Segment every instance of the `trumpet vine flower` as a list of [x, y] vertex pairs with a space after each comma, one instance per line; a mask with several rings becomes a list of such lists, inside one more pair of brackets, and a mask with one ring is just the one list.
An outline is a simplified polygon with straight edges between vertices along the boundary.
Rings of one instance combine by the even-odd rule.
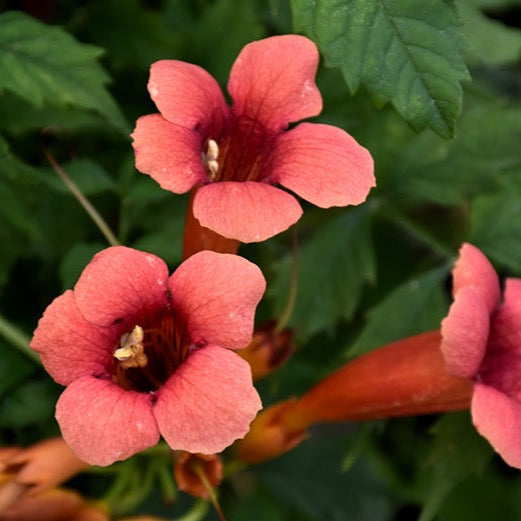
[[497, 273], [484, 254], [476, 247], [467, 243], [462, 246], [453, 273], [453, 287], [454, 301], [447, 316], [442, 323], [443, 340], [441, 346], [445, 358], [447, 371], [452, 375], [472, 379], [474, 383], [471, 406], [472, 420], [479, 433], [484, 436], [509, 465], [521, 469], [521, 279], [507, 278], [502, 294]]
[[320, 207], [355, 205], [362, 203], [375, 183], [372, 156], [341, 128], [323, 124], [305, 123], [289, 128], [290, 123], [318, 115], [322, 109], [322, 99], [314, 80], [319, 58], [315, 44], [303, 36], [283, 35], [252, 42], [244, 47], [232, 67], [228, 83], [232, 106], [228, 105], [216, 80], [200, 66], [176, 60], [160, 60], [151, 66], [148, 90], [160, 113], [140, 117], [132, 134], [137, 169], [153, 178], [166, 190], [181, 194], [197, 187], [193, 202], [193, 214], [200, 224], [222, 236], [242, 242], [260, 242], [285, 230], [300, 218], [302, 210], [296, 198], [276, 185], [292, 191], [304, 199]]
[[74, 288], [54, 300], [41, 318], [30, 346], [38, 352], [46, 369], [58, 383], [67, 386], [57, 403], [56, 416], [64, 439], [81, 459], [93, 465], [108, 465], [156, 444], [161, 434], [172, 448], [190, 452], [211, 453], [219, 452], [245, 433], [262, 404], [253, 386], [250, 368], [233, 350], [246, 346], [251, 340], [255, 308], [265, 290], [265, 281], [259, 269], [241, 257], [207, 251], [199, 252], [188, 259], [169, 277], [167, 265], [154, 255], [124, 247], [112, 247], [98, 253], [84, 270]]

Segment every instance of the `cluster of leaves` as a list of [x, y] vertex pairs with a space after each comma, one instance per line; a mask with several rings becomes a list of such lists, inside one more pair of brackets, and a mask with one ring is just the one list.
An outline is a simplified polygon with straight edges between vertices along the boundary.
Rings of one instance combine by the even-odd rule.
[[[57, 431], [52, 412], [59, 389], [33, 361], [14, 349], [33, 330], [46, 305], [65, 288], [71, 287], [93, 254], [106, 246], [103, 237], [51, 168], [46, 158], [51, 153], [105, 218], [123, 244], [157, 253], [173, 267], [179, 262], [186, 198], [162, 191], [152, 180], [135, 172], [129, 134], [137, 116], [156, 111], [145, 92], [149, 65], [157, 59], [176, 58], [200, 64], [224, 86], [231, 64], [244, 43], [273, 34], [299, 32], [316, 41], [323, 59], [318, 78], [325, 109], [318, 120], [343, 127], [374, 154], [378, 184], [365, 205], [354, 209], [321, 210], [307, 206], [298, 227], [298, 297], [290, 325], [294, 327], [299, 350], [286, 367], [259, 385], [265, 404], [301, 391], [352, 356], [405, 336], [437, 327], [448, 307], [447, 277], [459, 245], [466, 240], [480, 247], [504, 274], [521, 276], [521, 2], [514, 0], [381, 0], [252, 0], [240, 3], [233, 0], [110, 0], [77, 3], [73, 0], [26, 2], [28, 13], [7, 2], [0, 15], [0, 240], [3, 245], [0, 265], [0, 441], [25, 445]], [[223, 507], [233, 519], [283, 520], [406, 519], [491, 519], [488, 504], [503, 508], [502, 517], [514, 519], [520, 515], [518, 475], [506, 475], [499, 465], [487, 467], [486, 476], [476, 477], [490, 459], [490, 450], [469, 427], [467, 415], [449, 415], [433, 425], [435, 418], [381, 422], [317, 432], [314, 438], [283, 458], [249, 469], [222, 488]], [[244, 247], [239, 252], [261, 266], [269, 282], [259, 321], [278, 315], [285, 306], [293, 263], [291, 234], [283, 234], [263, 244]], [[170, 517], [184, 511], [186, 501], [167, 508], [152, 494], [141, 508]], [[88, 495], [98, 490], [89, 480], [81, 484]]]

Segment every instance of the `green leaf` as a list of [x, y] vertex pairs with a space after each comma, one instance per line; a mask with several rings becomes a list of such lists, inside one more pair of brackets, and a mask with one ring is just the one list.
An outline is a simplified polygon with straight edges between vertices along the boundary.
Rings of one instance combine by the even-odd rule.
[[7, 223], [15, 230], [33, 239], [39, 238], [39, 227], [28, 200], [33, 196], [30, 189], [34, 187], [34, 181], [36, 178], [36, 171], [15, 157], [11, 152], [8, 144], [0, 134], [0, 202], [0, 215], [3, 221]]
[[[375, 277], [375, 263], [370, 231], [370, 218], [366, 207], [362, 207], [345, 211], [318, 228], [315, 234], [300, 247], [298, 253], [298, 290], [297, 299], [291, 323], [300, 339], [306, 339], [320, 331], [331, 331], [339, 318], [350, 319], [353, 315], [359, 302], [365, 284], [373, 282]], [[280, 313], [286, 302], [291, 276], [292, 260], [290, 254], [275, 263], [276, 276], [271, 288], [271, 295], [276, 297], [275, 309]]]
[[458, 16], [452, 3], [435, 0], [416, 1], [412, 0], [385, 0], [378, 2], [362, 0], [292, 0], [296, 29], [303, 30], [316, 41], [329, 66], [340, 67], [351, 92], [356, 92], [361, 84], [367, 89], [376, 104], [382, 105], [390, 101], [403, 118], [417, 131], [429, 127], [445, 138], [454, 136], [455, 122], [461, 110], [462, 96], [461, 81], [470, 78], [462, 56], [462, 47]]
[[456, 485], [471, 476], [482, 472], [493, 454], [492, 450], [484, 438], [479, 435], [472, 424], [468, 412], [447, 414], [434, 426], [433, 431], [435, 438], [427, 463], [426, 471], [430, 472], [431, 478], [426, 502], [419, 521], [431, 521], [436, 515], [443, 501]]
[[486, 16], [479, 7], [485, 7], [486, 3], [481, 0], [466, 0], [458, 2], [458, 9], [461, 15], [463, 23], [463, 36], [467, 39], [471, 46], [470, 59], [475, 62], [481, 59], [493, 64], [502, 64], [516, 61], [521, 56], [521, 31], [516, 28], [507, 26]]
[[58, 396], [59, 390], [57, 385], [49, 379], [43, 379], [27, 382], [22, 386], [17, 387], [12, 393], [5, 394], [0, 401], [0, 427], [19, 428], [46, 422], [48, 423], [54, 415], [55, 404]]
[[[141, 1], [135, 0], [106, 0], [102, 2], [90, 2], [85, 6], [86, 30], [91, 40], [104, 47], [110, 55], [113, 66], [118, 69], [139, 69], [148, 70], [151, 63], [157, 60], [172, 58], [178, 54], [179, 31], [168, 30], [163, 13], [157, 10], [145, 7]], [[143, 85], [143, 95], [145, 95], [145, 85]]]
[[38, 107], [48, 104], [70, 105], [94, 111], [102, 115], [116, 128], [125, 133], [129, 133], [129, 128], [119, 109], [105, 87], [109, 77], [96, 60], [103, 52], [100, 48], [78, 42], [61, 28], [48, 26], [20, 12], [10, 11], [0, 14], [0, 92], [4, 90], [14, 93]]
[[43, 106], [37, 107], [28, 101], [8, 92], [4, 91], [0, 99], [0, 128], [12, 135], [26, 134], [33, 131], [39, 131], [46, 127], [59, 127], [73, 132], [98, 126], [96, 130], [105, 130], [106, 122], [101, 116], [93, 112], [58, 104], [47, 103]]
[[246, 498], [243, 498], [241, 502], [236, 504], [236, 508], [232, 513], [230, 517], [230, 521], [251, 521], [252, 517], [252, 512], [255, 512], [255, 521], [284, 521], [280, 507], [278, 508], [274, 501], [257, 493]]
[[[113, 190], [115, 187], [115, 182], [103, 168], [103, 167], [91, 159], [85, 158], [75, 160], [71, 162], [62, 164], [62, 168], [78, 187], [84, 195], [89, 196], [98, 194], [105, 191]], [[53, 170], [48, 168], [41, 178], [51, 187], [58, 192], [65, 193], [72, 195], [69, 189]]]
[[68, 289], [74, 286], [83, 270], [90, 261], [94, 255], [105, 247], [105, 245], [101, 243], [80, 243], [73, 246], [64, 257], [59, 268], [59, 273], [63, 290]]
[[0, 355], [2, 362], [0, 365], [0, 397], [11, 387], [29, 376], [34, 369], [34, 363], [28, 360], [28, 358], [21, 354], [13, 347], [9, 345], [2, 340], [0, 343]]
[[511, 269], [518, 274], [521, 274], [521, 185], [516, 189], [511, 187], [493, 194], [478, 197], [471, 203], [470, 222], [470, 234], [469, 241], [479, 247], [494, 260]]
[[358, 337], [349, 350], [349, 355], [359, 355], [371, 349], [402, 338], [437, 328], [446, 312], [447, 306], [443, 288], [443, 281], [448, 271], [448, 266], [444, 266], [429, 271], [421, 275], [410, 279], [390, 293], [377, 305], [368, 311], [366, 324]]
[[275, 496], [304, 514], [317, 521], [344, 521], [348, 520], [367, 521], [390, 519], [390, 501], [381, 475], [367, 459], [358, 458], [347, 471], [343, 471], [341, 460], [350, 439], [346, 436], [334, 436], [327, 432], [320, 438], [312, 438], [289, 453], [271, 462], [258, 466], [255, 470], [260, 482]]
[[[193, 28], [190, 41], [190, 50], [197, 62], [204, 64], [206, 69], [222, 84], [226, 83], [230, 70], [230, 65], [244, 46], [253, 40], [260, 39], [265, 36], [266, 32], [257, 15], [256, 2], [238, 2], [234, 0], [217, 0], [208, 5]], [[223, 28], [226, 28], [226, 37], [222, 38]]]
[[451, 142], [444, 141], [432, 133], [423, 133], [415, 137], [407, 146], [402, 148], [393, 168], [387, 173], [385, 189], [391, 193], [395, 199], [406, 196], [415, 202], [419, 200], [429, 200], [445, 205], [460, 205], [470, 197], [500, 189], [516, 170], [521, 171], [521, 156], [519, 144], [521, 140], [521, 109], [493, 101], [476, 104], [464, 113], [458, 123], [458, 138]]

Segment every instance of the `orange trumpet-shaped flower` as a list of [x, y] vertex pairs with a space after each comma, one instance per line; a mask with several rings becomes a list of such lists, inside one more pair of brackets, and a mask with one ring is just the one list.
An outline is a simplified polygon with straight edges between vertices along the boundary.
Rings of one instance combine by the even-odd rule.
[[294, 447], [307, 436], [307, 429], [312, 425], [323, 422], [355, 421], [452, 411], [469, 408], [473, 384], [470, 380], [453, 377], [446, 372], [444, 360], [440, 349], [441, 337], [440, 332], [436, 330], [407, 338], [384, 346], [366, 354], [345, 365], [317, 384], [300, 398], [287, 400], [266, 409], [255, 420], [248, 435], [237, 444], [239, 458], [247, 462], [259, 462], [276, 456]]
[[105, 510], [95, 505], [90, 503], [77, 493], [72, 491], [56, 488], [48, 490], [43, 490], [36, 494], [26, 495], [6, 510], [0, 513], [0, 521], [109, 521], [109, 517]]
[[35, 494], [64, 482], [85, 468], [87, 464], [78, 458], [65, 443], [61, 437], [48, 439], [26, 448], [11, 447], [0, 449], [0, 513], [26, 493]]
[[211, 250], [220, 253], [225, 253], [236, 254], [240, 244], [239, 240], [227, 238], [201, 225], [199, 221], [193, 214], [193, 203], [197, 188], [191, 191], [186, 214], [182, 251], [182, 258], [186, 259], [197, 252], [205, 250]]

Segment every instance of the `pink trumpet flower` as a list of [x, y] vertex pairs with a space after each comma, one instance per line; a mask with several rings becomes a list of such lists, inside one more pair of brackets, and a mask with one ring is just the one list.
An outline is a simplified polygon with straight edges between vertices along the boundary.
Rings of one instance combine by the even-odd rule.
[[73, 290], [69, 290], [52, 302], [40, 320], [30, 346], [38, 352], [46, 369], [57, 382], [67, 387], [57, 403], [56, 414], [64, 439], [81, 459], [92, 465], [108, 465], [156, 444], [161, 434], [172, 448], [190, 452], [211, 453], [219, 452], [246, 433], [262, 403], [252, 384], [250, 368], [244, 360], [231, 351], [246, 346], [252, 338], [254, 311], [265, 289], [264, 277], [256, 266], [241, 257], [207, 251], [199, 252], [186, 261], [169, 277], [167, 265], [154, 255], [124, 247], [111, 247], [97, 254], [83, 272]]
[[232, 106], [228, 106], [221, 90], [214, 78], [199, 66], [175, 60], [162, 60], [152, 64], [148, 90], [160, 113], [140, 117], [132, 134], [137, 170], [151, 176], [166, 190], [181, 194], [197, 187], [193, 202], [193, 214], [200, 224], [222, 236], [242, 242], [260, 242], [284, 231], [300, 218], [302, 210], [296, 198], [275, 185], [291, 190], [304, 199], [320, 207], [355, 205], [362, 203], [375, 183], [372, 156], [346, 132], [336, 127], [324, 124], [302, 123], [290, 129], [288, 124], [320, 114], [323, 101], [314, 81], [319, 58], [315, 44], [303, 36], [283, 35], [252, 42], [242, 49], [231, 70], [228, 85]]
[[498, 277], [493, 267], [481, 251], [469, 243], [462, 245], [453, 273], [453, 287], [454, 301], [447, 316], [442, 323], [442, 351], [445, 357], [447, 372], [457, 377], [470, 378], [474, 381], [471, 405], [472, 420], [479, 433], [484, 436], [507, 463], [521, 469], [521, 279], [507, 278], [502, 296]]

